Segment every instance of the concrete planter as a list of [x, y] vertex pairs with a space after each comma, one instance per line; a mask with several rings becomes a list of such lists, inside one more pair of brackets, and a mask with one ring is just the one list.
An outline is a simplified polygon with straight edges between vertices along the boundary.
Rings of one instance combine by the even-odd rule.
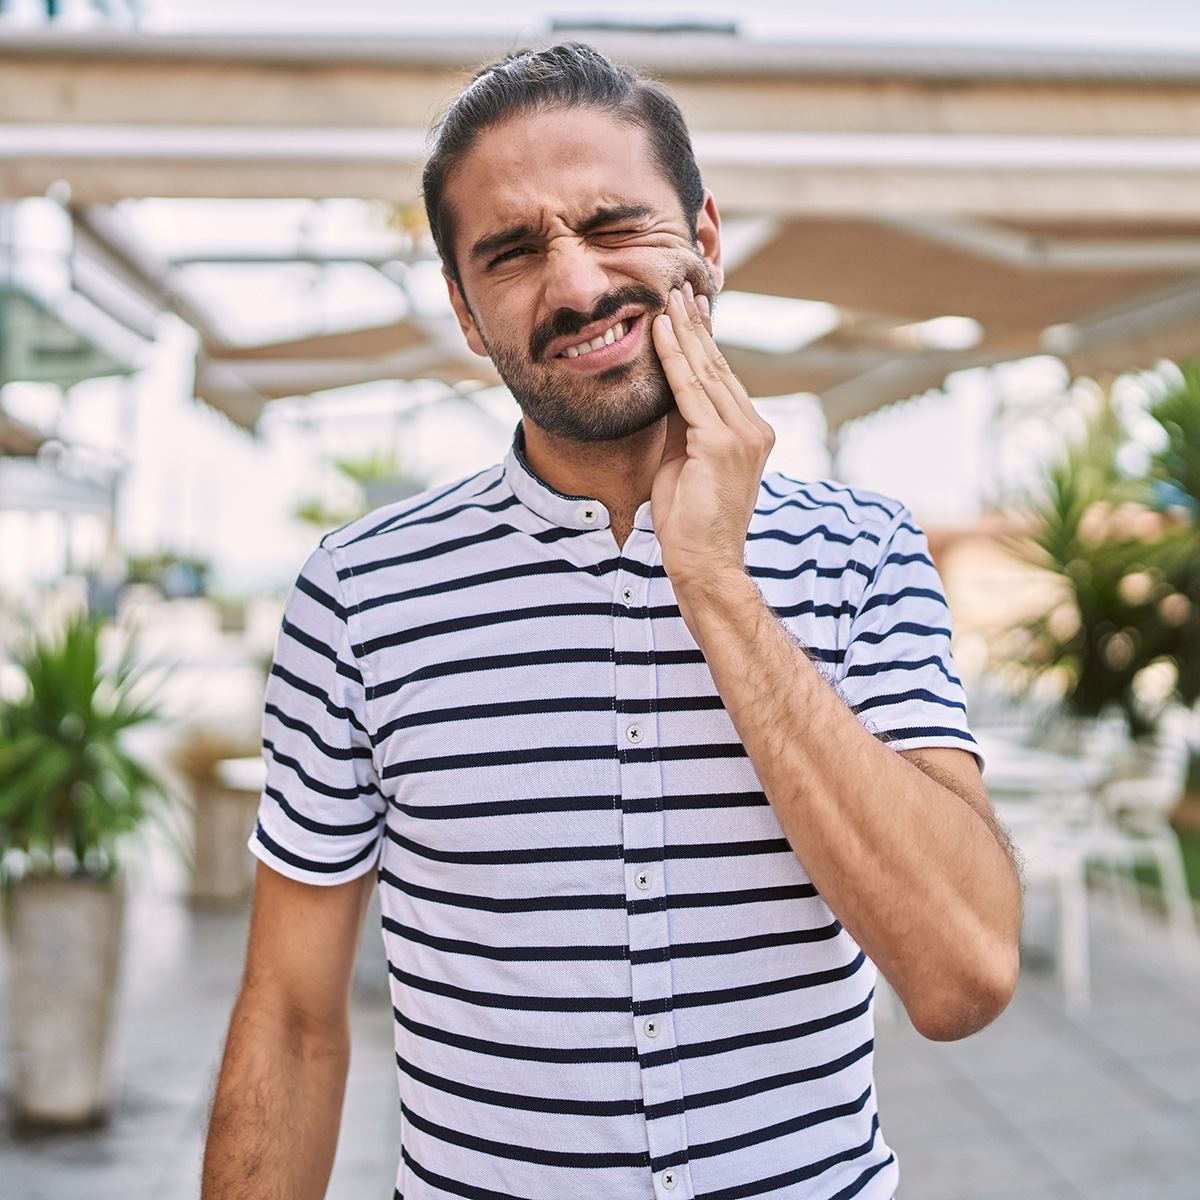
[[121, 941], [124, 891], [119, 883], [104, 884], [90, 879], [31, 878], [14, 883], [8, 896], [7, 917], [12, 998], [10, 1028], [14, 1059], [14, 1119], [20, 1126], [74, 1128], [97, 1124], [106, 1118], [110, 1103], [109, 1047]]
[[194, 809], [194, 839], [191, 896], [196, 901], [215, 904], [233, 904], [243, 902], [251, 892], [253, 858], [246, 845], [253, 830], [259, 794], [204, 784], [196, 786], [193, 797]]
[[192, 898], [199, 902], [232, 904], [245, 901], [252, 889], [255, 860], [247, 845], [254, 826], [262, 787], [265, 782], [265, 769], [260, 758], [224, 760], [216, 765], [214, 780], [195, 783], [193, 795], [194, 813], [194, 840], [192, 866]]

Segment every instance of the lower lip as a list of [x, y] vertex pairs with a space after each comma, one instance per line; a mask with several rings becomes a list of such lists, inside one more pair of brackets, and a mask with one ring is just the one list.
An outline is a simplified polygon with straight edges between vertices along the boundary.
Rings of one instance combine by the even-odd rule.
[[583, 372], [604, 369], [621, 363], [631, 356], [636, 350], [641, 340], [645, 320], [644, 315], [638, 315], [632, 322], [623, 337], [601, 348], [573, 358], [567, 358], [560, 355], [555, 356], [554, 361], [572, 370]]

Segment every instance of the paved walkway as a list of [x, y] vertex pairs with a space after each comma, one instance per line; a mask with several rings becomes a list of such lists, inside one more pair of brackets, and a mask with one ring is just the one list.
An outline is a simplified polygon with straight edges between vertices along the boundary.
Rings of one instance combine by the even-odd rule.
[[[1032, 953], [1013, 1006], [993, 1027], [965, 1042], [946, 1045], [925, 1042], [902, 1020], [879, 1029], [878, 1075], [883, 1126], [902, 1161], [900, 1200], [1194, 1200], [1200, 1197], [1200, 979], [1177, 974], [1159, 933], [1152, 927], [1119, 939], [1101, 912], [1093, 932], [1095, 979], [1092, 1012], [1076, 1020], [1065, 1015], [1050, 966]], [[179, 881], [159, 868], [139, 879], [129, 916], [127, 956], [117, 1042], [118, 1100], [112, 1122], [103, 1130], [70, 1136], [18, 1139], [0, 1123], [0, 1194], [7, 1200], [196, 1200], [203, 1125], [230, 1005], [237, 987], [247, 913], [193, 910], [178, 899]], [[382, 991], [360, 986], [353, 1001], [354, 1052], [340, 1146], [328, 1200], [390, 1200], [396, 1162], [398, 1121], [388, 1004]], [[0, 1092], [8, 1087], [6, 1058], [0, 1061]]]

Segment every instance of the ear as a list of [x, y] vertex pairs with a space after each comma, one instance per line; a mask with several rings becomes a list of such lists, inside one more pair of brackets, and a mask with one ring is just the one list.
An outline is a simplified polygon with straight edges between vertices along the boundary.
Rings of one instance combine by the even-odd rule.
[[697, 238], [702, 255], [712, 272], [718, 292], [723, 285], [723, 269], [721, 263], [720, 228], [720, 218], [712, 193], [705, 188], [703, 203], [697, 215]]
[[443, 270], [451, 304], [470, 349], [482, 357], [490, 357], [477, 328], [472, 314], [459, 287], [448, 274]]

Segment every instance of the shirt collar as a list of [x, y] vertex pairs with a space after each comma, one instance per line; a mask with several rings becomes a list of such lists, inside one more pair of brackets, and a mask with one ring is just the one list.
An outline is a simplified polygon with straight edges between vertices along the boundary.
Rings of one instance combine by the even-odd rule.
[[[523, 425], [518, 422], [512, 446], [504, 462], [505, 478], [518, 500], [534, 513], [558, 527], [583, 531], [609, 529], [610, 521], [606, 506], [592, 497], [566, 495], [553, 488], [538, 476], [529, 465], [524, 455], [525, 443]], [[635, 516], [634, 527], [651, 533], [650, 505], [647, 501], [640, 506]]]

